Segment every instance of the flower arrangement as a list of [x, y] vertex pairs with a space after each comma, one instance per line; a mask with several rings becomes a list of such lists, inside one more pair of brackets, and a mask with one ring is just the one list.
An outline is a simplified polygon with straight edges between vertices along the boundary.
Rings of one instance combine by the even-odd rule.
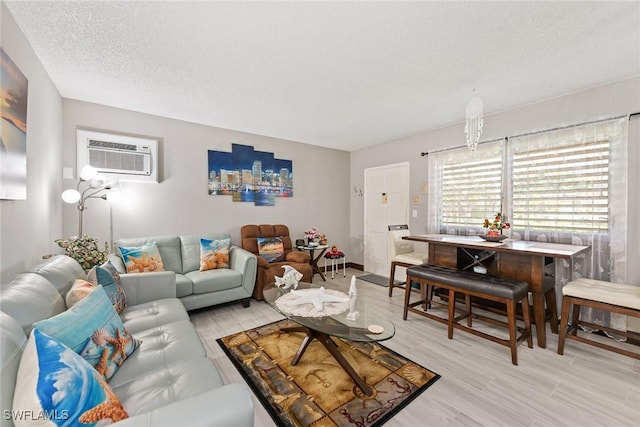
[[496, 213], [493, 223], [487, 218], [484, 219], [483, 228], [486, 228], [487, 230], [486, 234], [491, 236], [491, 235], [495, 236], [501, 234], [502, 229], [507, 229], [511, 227], [510, 223], [503, 221], [503, 217], [502, 213]]
[[100, 265], [107, 261], [108, 249], [108, 245], [105, 241], [104, 250], [100, 250], [97, 239], [94, 238], [83, 233], [80, 237], [73, 236], [68, 239], [58, 239], [54, 241], [61, 247], [65, 249], [65, 254], [76, 260], [81, 265], [83, 269], [88, 270], [97, 265]]
[[319, 231], [316, 227], [312, 227], [304, 231], [305, 237], [310, 241], [312, 241], [316, 239], [321, 237], [321, 233]]
[[321, 244], [325, 244], [327, 243], [327, 239], [326, 234], [322, 233], [315, 227], [311, 227], [311, 228], [304, 231], [305, 236], [309, 242], [312, 242], [318, 240]]

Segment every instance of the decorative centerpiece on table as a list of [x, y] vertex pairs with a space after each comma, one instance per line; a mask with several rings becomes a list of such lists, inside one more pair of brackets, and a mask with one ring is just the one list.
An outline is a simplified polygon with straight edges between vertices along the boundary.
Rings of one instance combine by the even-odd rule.
[[105, 241], [104, 250], [99, 249], [98, 239], [82, 233], [81, 237], [73, 236], [67, 239], [58, 239], [54, 241], [65, 250], [65, 254], [74, 259], [81, 265], [84, 270], [89, 270], [96, 265], [100, 265], [106, 262], [109, 251], [108, 250], [108, 245]]
[[309, 245], [316, 244], [320, 244], [324, 245], [327, 243], [327, 239], [326, 234], [321, 233], [316, 227], [312, 227], [304, 231], [305, 237]]
[[491, 221], [487, 218], [484, 219], [483, 227], [487, 231], [483, 234], [478, 235], [485, 240], [495, 242], [499, 242], [507, 238], [507, 236], [503, 235], [502, 231], [511, 227], [510, 223], [506, 222], [503, 217], [502, 213], [496, 213], [493, 221]]

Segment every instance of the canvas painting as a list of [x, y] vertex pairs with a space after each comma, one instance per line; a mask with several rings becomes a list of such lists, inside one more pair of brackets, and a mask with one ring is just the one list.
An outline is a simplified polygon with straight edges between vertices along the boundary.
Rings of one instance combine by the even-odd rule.
[[293, 181], [292, 160], [275, 159], [274, 153], [257, 151], [251, 146], [239, 144], [232, 144], [232, 152], [227, 152], [208, 150], [208, 195], [231, 195], [234, 202], [250, 202], [257, 206], [274, 206], [277, 197], [293, 197]]
[[0, 114], [2, 122], [0, 129], [0, 199], [22, 200], [26, 199], [27, 173], [26, 139], [27, 131], [27, 104], [28, 80], [6, 53], [0, 48], [1, 63], [0, 90]]

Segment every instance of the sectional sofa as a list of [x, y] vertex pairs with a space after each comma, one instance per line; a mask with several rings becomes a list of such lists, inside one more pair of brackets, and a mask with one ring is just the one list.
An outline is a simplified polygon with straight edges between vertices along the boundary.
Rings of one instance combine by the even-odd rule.
[[[206, 356], [205, 349], [189, 318], [182, 301], [176, 298], [175, 272], [157, 273], [124, 275], [120, 278], [129, 305], [118, 315], [127, 332], [142, 343], [122, 363], [103, 389], [110, 389], [105, 403], [119, 400], [129, 416], [115, 424], [124, 426], [253, 426], [253, 405], [251, 395], [245, 384], [225, 384], [214, 362]], [[37, 372], [41, 367], [47, 352], [37, 354], [40, 365], [33, 365], [30, 352], [41, 335], [38, 328], [33, 329], [33, 324], [73, 310], [77, 307], [66, 310], [65, 297], [76, 280], [86, 278], [86, 274], [76, 261], [64, 255], [57, 255], [3, 285], [0, 294], [0, 348], [1, 388], [0, 399], [2, 414], [0, 426], [32, 425], [33, 419], [44, 416], [38, 409], [34, 383], [18, 379], [39, 375], [39, 380], [47, 379]], [[63, 412], [49, 413], [45, 416], [66, 418], [74, 414]], [[24, 405], [26, 392], [34, 405]], [[39, 400], [52, 398], [45, 393]], [[102, 286], [98, 286], [90, 295], [97, 293]], [[39, 420], [37, 425], [52, 425]]]

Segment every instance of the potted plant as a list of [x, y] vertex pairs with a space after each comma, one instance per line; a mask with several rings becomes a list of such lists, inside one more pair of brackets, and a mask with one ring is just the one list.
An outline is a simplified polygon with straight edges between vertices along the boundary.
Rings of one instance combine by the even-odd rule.
[[107, 261], [107, 257], [109, 252], [107, 243], [104, 244], [104, 251], [99, 248], [98, 240], [86, 234], [82, 234], [80, 237], [76, 236], [73, 236], [67, 239], [58, 239], [54, 241], [65, 250], [65, 254], [74, 259], [80, 264], [86, 272], [96, 265], [100, 265]]

